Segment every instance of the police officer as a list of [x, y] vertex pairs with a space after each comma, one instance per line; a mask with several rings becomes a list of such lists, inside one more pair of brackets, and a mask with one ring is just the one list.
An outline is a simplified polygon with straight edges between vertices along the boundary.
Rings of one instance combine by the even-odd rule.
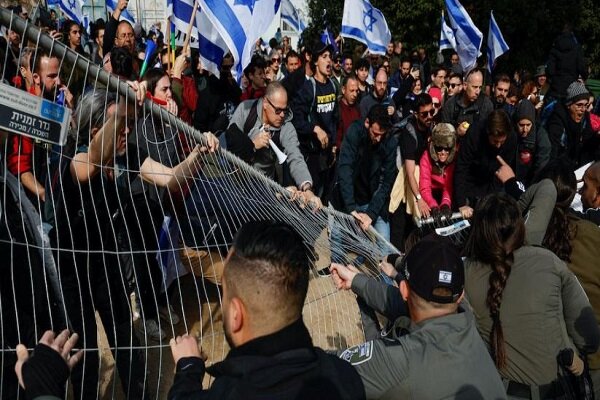
[[[460, 305], [464, 291], [464, 267], [460, 255], [448, 240], [431, 234], [411, 248], [402, 265], [401, 271], [407, 279], [400, 281], [400, 294], [406, 302], [411, 320], [407, 334], [393, 339], [378, 339], [347, 349], [339, 356], [353, 364], [360, 375], [365, 386], [367, 398], [406, 399], [437, 399], [444, 398], [467, 399], [479, 398], [492, 399], [506, 398], [505, 390], [499, 375], [483, 342], [477, 331], [473, 314], [467, 308]], [[375, 296], [377, 291], [381, 298], [394, 296], [393, 292], [380, 285], [373, 284], [373, 280], [358, 272], [354, 268], [333, 264], [331, 268], [337, 288], [352, 289], [355, 293]]]

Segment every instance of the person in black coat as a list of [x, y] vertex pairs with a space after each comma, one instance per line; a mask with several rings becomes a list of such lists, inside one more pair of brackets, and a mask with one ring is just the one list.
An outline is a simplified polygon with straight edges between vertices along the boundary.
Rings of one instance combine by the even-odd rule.
[[585, 61], [581, 47], [572, 31], [570, 26], [566, 25], [562, 33], [555, 40], [549, 55], [546, 72], [550, 81], [550, 88], [547, 95], [551, 98], [564, 99], [567, 94], [567, 87], [574, 81], [578, 79], [587, 79], [588, 73]]
[[454, 180], [455, 201], [464, 217], [468, 218], [472, 215], [473, 209], [479, 200], [488, 194], [501, 191], [503, 185], [496, 177], [496, 173], [501, 165], [497, 158], [499, 155], [514, 171], [517, 148], [517, 139], [509, 117], [504, 110], [500, 109], [490, 113], [487, 119], [471, 126], [468, 131], [459, 151]]
[[558, 102], [548, 120], [547, 127], [549, 137], [552, 147], [550, 159], [562, 156], [568, 157], [574, 163], [576, 168], [584, 165], [591, 161], [600, 160], [600, 136], [591, 129], [590, 115], [587, 110], [589, 99], [591, 95], [583, 83], [574, 80], [567, 89], [567, 97], [564, 103]]
[[[271, 221], [254, 221], [241, 226], [227, 259], [223, 277], [223, 321], [225, 336], [231, 348], [224, 360], [206, 368], [195, 338], [187, 335], [172, 339], [170, 343], [176, 367], [174, 382], [167, 399], [255, 399], [259, 398], [278, 399], [365, 399], [365, 391], [358, 374], [350, 364], [314, 346], [302, 318], [302, 309], [307, 295], [310, 264], [309, 252], [302, 237], [287, 224]], [[216, 378], [210, 388], [202, 389], [202, 382], [205, 371]]]

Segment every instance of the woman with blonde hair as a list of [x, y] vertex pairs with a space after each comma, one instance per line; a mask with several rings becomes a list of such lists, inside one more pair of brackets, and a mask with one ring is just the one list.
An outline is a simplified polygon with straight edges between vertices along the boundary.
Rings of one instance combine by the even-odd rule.
[[440, 123], [433, 129], [427, 151], [424, 152], [420, 160], [419, 191], [423, 199], [432, 210], [432, 216], [441, 213], [448, 215], [451, 214], [454, 170], [457, 148], [457, 139], [455, 129], [451, 124], [444, 123]]

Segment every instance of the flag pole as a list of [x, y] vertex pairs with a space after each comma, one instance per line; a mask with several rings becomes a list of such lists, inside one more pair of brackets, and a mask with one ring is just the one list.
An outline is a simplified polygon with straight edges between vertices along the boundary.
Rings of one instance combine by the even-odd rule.
[[170, 65], [171, 61], [171, 51], [170, 40], [171, 30], [170, 17], [167, 17], [165, 31], [165, 36], [167, 47], [167, 71], [170, 71], [171, 67]]
[[195, 1], [191, 17], [186, 34], [186, 37], [183, 46], [183, 52], [181, 53], [186, 53], [189, 46], [189, 44], [191, 36], [192, 27], [195, 26], [195, 20], [198, 7], [198, 3], [199, 2]]

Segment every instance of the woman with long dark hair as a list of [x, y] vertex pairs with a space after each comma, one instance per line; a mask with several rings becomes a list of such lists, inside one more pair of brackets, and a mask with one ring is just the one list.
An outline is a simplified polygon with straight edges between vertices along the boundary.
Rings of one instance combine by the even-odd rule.
[[580, 373], [581, 360], [577, 355], [595, 352], [600, 341], [600, 331], [587, 298], [576, 278], [562, 261], [547, 249], [525, 245], [525, 225], [516, 201], [504, 194], [494, 194], [485, 198], [479, 203], [473, 218], [471, 235], [465, 246], [466, 261], [465, 266], [465, 291], [475, 313], [479, 332], [488, 345], [493, 359], [501, 375], [507, 382], [507, 392], [509, 396], [532, 398], [532, 393], [538, 393], [540, 399], [562, 397], [562, 387], [557, 381], [557, 356], [563, 349], [572, 349], [575, 353], [572, 371]]
[[[600, 321], [600, 288], [598, 284], [600, 280], [600, 269], [596, 267], [600, 256], [600, 229], [595, 223], [579, 218], [570, 207], [576, 193], [577, 182], [572, 163], [564, 159], [559, 159], [547, 166], [544, 172], [544, 177], [549, 179], [554, 183], [557, 193], [557, 199], [547, 231], [542, 244], [552, 251], [567, 264], [568, 268], [576, 275], [591, 303], [598, 321]], [[596, 352], [588, 358], [590, 370], [597, 398], [600, 393], [600, 352]]]

